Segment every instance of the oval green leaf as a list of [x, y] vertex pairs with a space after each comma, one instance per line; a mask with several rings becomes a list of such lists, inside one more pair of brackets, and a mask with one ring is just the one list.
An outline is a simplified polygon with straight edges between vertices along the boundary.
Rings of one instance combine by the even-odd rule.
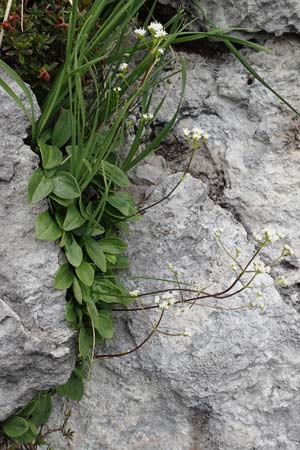
[[92, 260], [96, 265], [102, 272], [106, 272], [107, 268], [105, 255], [103, 249], [100, 244], [99, 241], [95, 241], [94, 239], [90, 238], [88, 238], [85, 243], [85, 248], [87, 253]]
[[58, 147], [61, 147], [67, 143], [71, 137], [72, 127], [72, 118], [71, 111], [69, 110], [64, 110], [60, 115], [54, 127], [53, 133], [52, 136], [52, 144]]
[[63, 290], [67, 289], [72, 285], [73, 281], [73, 274], [71, 269], [68, 263], [61, 265], [56, 273], [54, 281], [54, 288], [59, 290]]
[[7, 436], [11, 437], [12, 438], [16, 438], [24, 434], [28, 429], [28, 425], [27, 421], [23, 418], [16, 416], [11, 416], [3, 425], [3, 430]]
[[115, 255], [119, 254], [123, 252], [127, 249], [128, 245], [122, 240], [118, 238], [104, 238], [103, 240], [97, 241], [103, 251], [104, 252], [109, 253]]
[[60, 237], [62, 233], [55, 219], [53, 219], [48, 211], [46, 211], [39, 214], [36, 220], [35, 227], [35, 232], [37, 239], [48, 241], [52, 241], [56, 240]]
[[58, 147], [48, 145], [40, 141], [38, 141], [38, 143], [42, 158], [42, 164], [44, 169], [52, 169], [60, 165], [63, 159], [63, 155], [61, 151], [60, 151]]
[[83, 218], [75, 205], [72, 205], [68, 207], [66, 217], [64, 221], [63, 226], [64, 230], [69, 231], [80, 227], [86, 222], [85, 218]]
[[74, 276], [73, 283], [72, 287], [74, 296], [76, 300], [79, 304], [82, 304], [83, 296], [81, 288], [77, 278], [75, 277]]
[[65, 240], [65, 254], [67, 259], [70, 263], [72, 266], [77, 267], [81, 265], [83, 257], [83, 253], [81, 248], [72, 234], [70, 234], [69, 238]]
[[64, 199], [73, 199], [81, 196], [81, 194], [79, 186], [76, 180], [70, 173], [66, 172], [59, 172], [51, 179], [54, 183], [53, 188], [53, 193], [57, 196]]
[[113, 323], [111, 319], [105, 315], [100, 313], [98, 316], [97, 326], [95, 326], [96, 329], [101, 336], [107, 339], [111, 339], [113, 336]]
[[29, 202], [33, 204], [38, 202], [49, 195], [52, 191], [54, 186], [53, 178], [47, 178], [44, 174], [42, 169], [38, 168], [39, 169], [35, 169], [30, 179], [28, 187], [28, 196]]
[[83, 261], [80, 266], [75, 268], [76, 273], [81, 282], [88, 286], [92, 286], [94, 279], [94, 269], [93, 265], [85, 261]]
[[65, 384], [58, 387], [57, 387], [56, 391], [59, 395], [64, 396], [66, 396], [73, 400], [79, 401], [83, 398], [84, 388], [83, 381], [75, 375], [73, 373], [69, 381]]
[[102, 167], [100, 168], [100, 172], [103, 176], [105, 171], [105, 176], [107, 180], [111, 181], [115, 184], [120, 187], [125, 188], [130, 186], [130, 183], [128, 178], [126, 174], [118, 167], [106, 161], [103, 161], [104, 171]]

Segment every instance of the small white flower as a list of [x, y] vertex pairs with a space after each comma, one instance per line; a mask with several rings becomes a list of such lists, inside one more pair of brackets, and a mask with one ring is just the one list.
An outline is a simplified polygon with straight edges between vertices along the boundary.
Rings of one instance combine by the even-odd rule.
[[156, 295], [154, 301], [157, 305], [158, 304], [160, 303], [160, 296]]
[[203, 133], [203, 130], [199, 127], [194, 127], [192, 131], [192, 136], [193, 140], [198, 142], [201, 138], [202, 139], [204, 131]]
[[265, 265], [263, 262], [259, 261], [255, 261], [253, 264], [254, 268], [254, 270], [257, 274], [270, 273], [270, 267]]
[[130, 292], [129, 293], [130, 296], [133, 297], [138, 297], [140, 295], [140, 291], [137, 289], [135, 290], [134, 290]]
[[159, 30], [158, 30], [153, 34], [156, 39], [164, 38], [168, 34], [165, 30], [161, 29]]
[[278, 276], [276, 280], [274, 281], [274, 285], [280, 287], [286, 287], [288, 284], [286, 280], [283, 276]]
[[113, 91], [117, 93], [121, 92], [121, 88], [119, 87], [115, 87], [114, 86]]
[[279, 240], [281, 239], [280, 235], [276, 232], [273, 230], [267, 229], [269, 228], [264, 228], [262, 231], [262, 232], [264, 235], [266, 241], [270, 243], [274, 243]]
[[144, 38], [145, 35], [147, 31], [145, 30], [147, 29], [141, 28], [136, 28], [134, 31], [135, 34], [138, 39], [140, 39]]
[[159, 53], [157, 54], [163, 55], [165, 53], [165, 49], [163, 48], [158, 48], [157, 52]]
[[161, 308], [163, 310], [168, 310], [169, 308], [169, 303], [166, 301], [164, 301], [159, 304], [159, 308]]
[[191, 334], [187, 329], [183, 329], [185, 330], [181, 333], [181, 336], [188, 337], [192, 336], [191, 335]]
[[172, 296], [170, 293], [166, 293], [162, 295], [162, 299], [165, 300], [169, 300], [173, 297]]
[[286, 256], [290, 256], [294, 255], [294, 250], [288, 245], [284, 245], [281, 255], [282, 257]]
[[172, 271], [174, 270], [174, 268], [172, 264], [170, 263], [168, 263], [167, 266], [168, 269]]
[[255, 308], [257, 306], [255, 302], [250, 302], [252, 303], [249, 303], [248, 307], [249, 305], [249, 308]]
[[143, 120], [147, 121], [151, 121], [153, 118], [154, 117], [152, 113], [146, 113], [142, 115]]
[[264, 310], [265, 310], [266, 307], [265, 306], [263, 303], [260, 303], [258, 306], [259, 309]]
[[172, 306], [176, 304], [176, 299], [175, 298], [171, 298], [169, 301], [169, 304], [172, 305]]
[[256, 297], [258, 298], [263, 297], [263, 293], [260, 291], [256, 291]]
[[182, 133], [185, 139], [186, 137], [186, 139], [190, 138], [191, 131], [187, 128], [183, 128]]
[[120, 64], [118, 69], [119, 71], [120, 72], [125, 73], [127, 71], [128, 65], [128, 64], [124, 62], [125, 63], [122, 63]]

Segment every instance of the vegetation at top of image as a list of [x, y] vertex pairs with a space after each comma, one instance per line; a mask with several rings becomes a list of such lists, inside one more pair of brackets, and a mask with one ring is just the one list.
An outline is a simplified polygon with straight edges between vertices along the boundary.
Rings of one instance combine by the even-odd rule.
[[[203, 299], [229, 298], [250, 287], [259, 274], [268, 272], [269, 268], [255, 260], [263, 248], [281, 239], [278, 234], [265, 230], [261, 236], [255, 237], [257, 249], [253, 256], [243, 264], [239, 261], [240, 253], [236, 248], [233, 255], [222, 243], [220, 231], [216, 232], [216, 239], [235, 262], [235, 281], [221, 292], [209, 292], [196, 286], [181, 282], [176, 271], [170, 265], [170, 278], [163, 280], [167, 288], [153, 292], [127, 291], [121, 273], [130, 266], [125, 253], [128, 245], [124, 240], [131, 221], [138, 220], [147, 210], [168, 198], [185, 178], [195, 153], [206, 143], [208, 136], [200, 127], [190, 130], [185, 128], [182, 132], [191, 149], [191, 157], [184, 173], [170, 192], [152, 205], [137, 207], [128, 189], [130, 185], [130, 170], [158, 148], [174, 125], [180, 112], [186, 81], [186, 62], [174, 52], [174, 45], [195, 40], [214, 39], [224, 43], [252, 75], [273, 91], [248, 63], [236, 48], [235, 44], [248, 46], [258, 50], [266, 50], [257, 44], [240, 39], [220, 30], [201, 32], [188, 32], [183, 10], [179, 10], [165, 25], [156, 21], [154, 13], [155, 1], [142, 23], [138, 13], [145, 7], [145, 0], [104, 0], [91, 2], [74, 0], [72, 7], [68, 1], [25, 2], [23, 26], [18, 2], [14, 3], [5, 31], [2, 51], [5, 60], [0, 61], [0, 67], [17, 82], [25, 97], [25, 102], [13, 92], [4, 80], [0, 78], [0, 84], [25, 113], [31, 123], [31, 142], [33, 150], [40, 155], [40, 166], [35, 169], [29, 182], [28, 199], [33, 204], [47, 198], [49, 208], [37, 217], [35, 231], [38, 240], [57, 241], [65, 256], [65, 260], [55, 275], [54, 288], [67, 291], [66, 319], [76, 333], [78, 355], [75, 369], [69, 381], [62, 386], [41, 393], [20, 411], [1, 425], [5, 436], [2, 446], [6, 449], [36, 449], [50, 434], [43, 429], [51, 413], [51, 398], [54, 393], [76, 400], [82, 399], [86, 379], [94, 359], [125, 356], [138, 350], [156, 333], [160, 332], [160, 325], [168, 310], [174, 307], [179, 314]], [[123, 313], [148, 309], [159, 311], [158, 319], [144, 339], [134, 348], [113, 353], [98, 354], [96, 347], [114, 336], [113, 312]], [[164, 123], [163, 127], [153, 133], [153, 125], [164, 104], [167, 94], [157, 103], [154, 99], [157, 88], [179, 72], [182, 78], [180, 101], [170, 121]], [[41, 113], [37, 120], [33, 97], [24, 81], [29, 81], [35, 92], [44, 94], [39, 96]], [[65, 421], [60, 430], [67, 439], [73, 437]], [[254, 303], [240, 308], [257, 307], [264, 310], [264, 305]], [[150, 298], [146, 306], [139, 306], [141, 297]], [[188, 329], [171, 335], [189, 336]], [[286, 246], [279, 257], [284, 257], [290, 249]]]

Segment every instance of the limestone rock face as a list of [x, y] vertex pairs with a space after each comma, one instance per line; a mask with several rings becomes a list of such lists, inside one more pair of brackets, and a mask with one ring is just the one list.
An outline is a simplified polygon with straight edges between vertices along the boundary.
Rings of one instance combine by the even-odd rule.
[[194, 17], [199, 17], [203, 19], [206, 15], [209, 20], [214, 23], [215, 27], [224, 29], [232, 27], [239, 27], [251, 29], [258, 31], [265, 31], [279, 36], [285, 33], [299, 32], [300, 28], [300, 5], [298, 0], [202, 0], [198, 2], [199, 6], [195, 6], [195, 2], [191, 0], [159, 0], [160, 4], [178, 8], [181, 4], [184, 9]]
[[[3, 420], [31, 399], [36, 392], [64, 383], [69, 378], [74, 362], [74, 355], [72, 334], [64, 319], [65, 301], [65, 293], [52, 290], [53, 278], [58, 266], [59, 249], [56, 244], [43, 242], [35, 240], [34, 225], [36, 216], [47, 207], [46, 203], [31, 206], [27, 200], [27, 185], [34, 167], [38, 165], [38, 158], [24, 142], [28, 125], [24, 115], [4, 91], [0, 89], [0, 104], [1, 108], [0, 123], [0, 255], [1, 259], [0, 274], [0, 420]], [[18, 87], [14, 82], [8, 81], [14, 92], [21, 94]]]
[[[294, 308], [286, 304], [272, 285], [271, 277], [263, 274], [260, 283], [268, 286], [265, 291], [267, 308], [264, 312], [247, 308], [233, 311], [210, 308], [215, 305], [224, 308], [237, 308], [248, 305], [256, 295], [251, 289], [231, 299], [203, 301], [202, 306], [195, 306], [189, 311], [177, 316], [169, 309], [159, 329], [172, 333], [181, 332], [186, 326], [191, 332], [191, 337], [173, 337], [157, 334], [137, 353], [124, 358], [94, 362], [92, 379], [88, 382], [86, 396], [79, 405], [74, 405], [70, 426], [75, 429], [74, 441], [68, 445], [63, 443], [60, 435], [55, 443], [57, 449], [96, 450], [254, 450], [297, 450], [299, 445], [300, 402], [298, 392], [300, 385], [300, 318]], [[231, 261], [214, 237], [214, 229], [222, 226], [225, 246], [232, 251], [238, 246], [243, 249], [243, 264], [255, 250], [244, 229], [231, 214], [208, 199], [206, 185], [188, 175], [176, 192], [162, 205], [148, 211], [139, 222], [133, 225], [129, 239], [129, 255], [132, 262], [131, 274], [173, 278], [165, 264], [170, 263], [178, 270], [180, 282], [194, 282], [199, 288], [213, 284], [206, 290], [213, 291], [228, 287], [232, 279]], [[159, 312], [142, 312], [120, 313], [116, 327], [119, 337], [107, 349], [99, 348], [98, 352], [115, 352], [132, 348], [146, 336], [158, 318]], [[181, 174], [169, 176], [153, 193], [150, 202], [158, 200], [173, 188]], [[58, 400], [52, 422], [58, 423], [63, 420], [62, 412], [71, 406]], [[147, 281], [137, 284], [141, 291], [158, 289], [159, 282]], [[153, 300], [144, 298], [143, 304]], [[138, 287], [131, 281], [131, 288]]]
[[[266, 226], [282, 232], [287, 238], [287, 242], [295, 251], [295, 255], [286, 259], [280, 266], [272, 271], [275, 277], [279, 272], [286, 276], [290, 289], [281, 292], [299, 308], [300, 299], [299, 295], [300, 263], [299, 259], [300, 237], [299, 221], [300, 215], [300, 150], [298, 133], [300, 120], [292, 111], [259, 83], [250, 78], [238, 61], [229, 55], [208, 59], [200, 55], [191, 54], [187, 56], [188, 74], [188, 84], [180, 120], [166, 143], [163, 154], [174, 171], [183, 170], [187, 163], [190, 152], [182, 136], [182, 128], [187, 127], [199, 126], [210, 134], [209, 142], [198, 153], [192, 165], [192, 174], [205, 182], [209, 188], [210, 197], [233, 213], [249, 233], [254, 233]], [[298, 75], [299, 67], [300, 45], [296, 39], [280, 39], [268, 40], [265, 44], [272, 49], [273, 54], [259, 53], [248, 50], [242, 52], [257, 71], [285, 98], [300, 111], [300, 83]], [[173, 79], [173, 86], [168, 85], [169, 93], [161, 119], [169, 118], [176, 107], [179, 96], [178, 90], [179, 80]], [[278, 255], [274, 252], [267, 250], [264, 257], [267, 263]]]

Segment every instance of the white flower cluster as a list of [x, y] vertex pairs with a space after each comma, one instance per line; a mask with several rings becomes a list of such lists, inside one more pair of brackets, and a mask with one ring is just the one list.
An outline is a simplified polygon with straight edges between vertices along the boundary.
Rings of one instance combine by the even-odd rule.
[[141, 292], [137, 289], [134, 290], [129, 292], [129, 294], [130, 296], [135, 298], [139, 296], [140, 296]]
[[171, 296], [173, 295], [169, 293], [165, 293], [167, 294], [163, 294], [161, 297], [158, 295], [156, 295], [154, 300], [155, 302], [159, 307], [160, 308], [164, 310], [168, 310], [170, 305], [172, 306], [175, 305], [176, 301], [177, 301], [175, 297]]
[[281, 257], [290, 256], [294, 255], [294, 250], [288, 245], [284, 245], [281, 255]]
[[120, 73], [125, 74], [128, 68], [128, 64], [124, 62], [120, 64], [118, 70]]
[[156, 39], [160, 39], [166, 37], [168, 33], [164, 30], [164, 28], [162, 24], [158, 22], [151, 22], [149, 26], [148, 25], [148, 29], [152, 36]]
[[263, 244], [272, 244], [284, 238], [284, 236], [280, 233], [273, 230], [267, 229], [269, 228], [265, 228], [259, 233], [255, 233], [253, 234], [254, 238], [258, 243]]
[[[161, 39], [167, 36], [168, 34], [164, 29], [163, 25], [161, 23], [152, 21], [154, 22], [149, 23], [151, 24], [147, 27], [148, 29], [154, 39]], [[138, 39], [142, 39], [146, 36], [147, 30], [144, 28], [135, 28], [134, 33]]]
[[253, 264], [254, 270], [257, 274], [270, 273], [270, 267], [265, 265], [262, 261], [254, 261]]
[[209, 138], [209, 135], [203, 131], [200, 127], [195, 127], [191, 130], [185, 127], [182, 131], [184, 138], [190, 142], [193, 146], [194, 148], [197, 147], [200, 142], [200, 141], [205, 142], [207, 142]]
[[252, 302], [248, 305], [250, 309], [255, 308], [257, 308], [262, 310], [262, 311], [266, 309], [266, 306], [262, 303], [258, 303]]
[[142, 115], [143, 120], [146, 121], [151, 121], [153, 118], [154, 117], [152, 113], [146, 113]]
[[287, 287], [288, 285], [288, 284], [285, 278], [283, 277], [285, 276], [278, 276], [276, 280], [274, 282], [274, 286], [283, 287]]

